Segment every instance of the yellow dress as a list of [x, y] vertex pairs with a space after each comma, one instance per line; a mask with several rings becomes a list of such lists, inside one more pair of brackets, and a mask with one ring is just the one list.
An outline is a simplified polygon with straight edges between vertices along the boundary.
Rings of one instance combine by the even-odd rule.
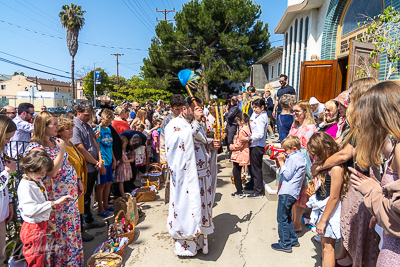
[[[75, 146], [70, 141], [70, 146], [66, 146], [66, 151], [69, 155], [68, 159], [70, 163], [74, 168], [79, 178], [82, 179], [82, 183], [84, 188], [84, 193], [86, 193], [87, 183], [87, 167], [85, 158], [83, 156]], [[84, 212], [84, 194], [78, 198], [79, 214], [83, 214]]]

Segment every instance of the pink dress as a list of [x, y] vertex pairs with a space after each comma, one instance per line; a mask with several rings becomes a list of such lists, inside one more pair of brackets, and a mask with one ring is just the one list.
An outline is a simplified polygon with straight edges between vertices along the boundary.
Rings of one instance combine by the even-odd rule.
[[[129, 181], [132, 177], [132, 171], [131, 167], [129, 163], [123, 164], [122, 159], [116, 169], [116, 174], [114, 178], [114, 182], [120, 182]], [[128, 160], [128, 158], [126, 154], [127, 153], [123, 151], [123, 156], [125, 160]]]
[[[296, 127], [292, 126], [288, 136], [293, 135], [299, 137], [301, 144], [302, 148], [306, 149], [307, 148], [307, 144], [313, 133], [317, 132], [317, 129], [315, 125], [311, 124], [309, 125]], [[298, 207], [306, 208], [306, 202], [307, 204], [309, 198], [307, 194], [307, 183], [308, 183], [307, 179], [303, 180], [305, 181], [302, 187], [299, 198], [296, 202], [295, 205], [300, 206]]]
[[[376, 267], [399, 266], [400, 262], [400, 239], [393, 236], [389, 234], [384, 231], [383, 234], [383, 243], [381, 251], [379, 255]], [[392, 159], [393, 154], [388, 163], [388, 166], [382, 178], [381, 185], [382, 186], [386, 185], [395, 181], [399, 179], [397, 172], [389, 167], [390, 163]]]

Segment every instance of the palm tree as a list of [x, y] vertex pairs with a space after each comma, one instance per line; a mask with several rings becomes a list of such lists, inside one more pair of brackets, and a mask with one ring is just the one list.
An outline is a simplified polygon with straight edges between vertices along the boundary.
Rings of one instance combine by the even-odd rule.
[[81, 6], [76, 5], [71, 2], [71, 6], [65, 5], [61, 6], [63, 11], [60, 11], [59, 15], [63, 27], [66, 28], [67, 38], [67, 44], [69, 51], [70, 56], [71, 54], [72, 60], [71, 64], [72, 82], [72, 91], [73, 101], [74, 103], [75, 93], [74, 70], [74, 58], [77, 52], [78, 48], [78, 38], [79, 32], [82, 28], [85, 22], [83, 15], [86, 11], [81, 9]]

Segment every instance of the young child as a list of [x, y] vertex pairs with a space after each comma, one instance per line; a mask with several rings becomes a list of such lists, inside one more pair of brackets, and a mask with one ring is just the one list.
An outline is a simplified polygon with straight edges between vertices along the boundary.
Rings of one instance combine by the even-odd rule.
[[239, 134], [237, 134], [234, 143], [229, 146], [229, 149], [232, 151], [231, 160], [233, 163], [233, 170], [232, 170], [234, 178], [234, 183], [237, 191], [231, 194], [232, 197], [242, 199], [244, 196], [242, 184], [241, 179], [241, 172], [242, 166], [250, 165], [250, 150], [248, 142], [242, 142], [240, 138], [251, 136], [251, 131], [249, 126], [250, 118], [246, 113], [240, 113], [235, 117], [235, 121], [239, 124]]
[[281, 186], [278, 192], [279, 197], [278, 204], [277, 217], [278, 225], [279, 243], [275, 243], [270, 246], [275, 250], [292, 253], [292, 247], [296, 247], [300, 246], [297, 235], [294, 230], [292, 219], [292, 208], [296, 201], [298, 200], [305, 177], [306, 173], [306, 160], [302, 152], [300, 151], [301, 147], [300, 139], [296, 136], [287, 136], [282, 142], [282, 148], [285, 149], [285, 153], [279, 153], [277, 159], [280, 165], [279, 174], [281, 177]]
[[142, 124], [140, 124], [137, 129], [139, 132], [143, 133], [145, 129], [145, 126]]
[[135, 161], [135, 157], [128, 159], [126, 151], [127, 150], [128, 140], [125, 136], [120, 136], [122, 147], [122, 157], [119, 163], [116, 168], [116, 175], [114, 181], [119, 183], [119, 189], [121, 196], [125, 196], [124, 187], [124, 183], [125, 181], [129, 181], [132, 177], [132, 169], [130, 163]]
[[45, 176], [47, 172], [52, 170], [54, 166], [54, 162], [44, 150], [33, 150], [20, 161], [20, 169], [25, 173], [19, 184], [17, 192], [19, 203], [18, 209], [24, 222], [21, 229], [20, 235], [23, 246], [23, 253], [27, 262], [27, 267], [36, 266], [44, 266], [47, 239], [47, 235], [55, 230], [55, 224], [50, 220], [50, 213], [56, 206], [72, 199], [70, 195], [63, 196], [53, 202], [48, 200], [46, 189], [41, 180]]
[[158, 129], [160, 129], [161, 124], [161, 120], [157, 119], [158, 120], [153, 121], [154, 127], [155, 128], [152, 132], [152, 139], [153, 159], [153, 163], [158, 163], [160, 151], [160, 135]]
[[113, 141], [112, 134], [109, 126], [114, 118], [113, 111], [108, 109], [104, 109], [101, 115], [101, 120], [100, 125], [95, 128], [95, 131], [99, 131], [101, 133], [96, 141], [99, 145], [100, 153], [101, 157], [99, 159], [104, 161], [104, 166], [106, 170], [106, 175], [100, 175], [98, 179], [98, 184], [96, 192], [96, 195], [98, 203], [98, 215], [104, 217], [108, 217], [113, 215], [106, 210], [113, 211], [113, 206], [109, 206], [108, 201], [110, 190], [111, 183], [113, 182], [113, 166], [116, 162], [112, 149]]
[[286, 137], [290, 131], [292, 125], [294, 121], [294, 117], [291, 113], [292, 107], [295, 101], [293, 97], [289, 94], [285, 94], [280, 98], [279, 102], [282, 108], [282, 112], [279, 115], [276, 122], [278, 126], [279, 138], [280, 142], [282, 142]]
[[[347, 183], [344, 183], [344, 175], [345, 171], [343, 166], [336, 166], [332, 168], [319, 173], [317, 181], [313, 182], [316, 190], [314, 195], [308, 200], [307, 205], [312, 211], [310, 223], [316, 226], [317, 233], [321, 235], [322, 257], [322, 266], [335, 266], [335, 241], [341, 238], [340, 222], [341, 210], [341, 205], [340, 196], [345, 194]], [[323, 165], [328, 158], [339, 151], [339, 147], [331, 135], [324, 132], [316, 132], [311, 137], [307, 145], [307, 151], [314, 159], [314, 164]]]

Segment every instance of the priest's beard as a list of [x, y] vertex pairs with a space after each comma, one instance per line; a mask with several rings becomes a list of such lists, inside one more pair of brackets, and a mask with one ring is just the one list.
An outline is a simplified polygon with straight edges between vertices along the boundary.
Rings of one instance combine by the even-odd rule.
[[182, 112], [182, 116], [190, 123], [194, 120], [194, 113], [193, 109], [189, 108]]

